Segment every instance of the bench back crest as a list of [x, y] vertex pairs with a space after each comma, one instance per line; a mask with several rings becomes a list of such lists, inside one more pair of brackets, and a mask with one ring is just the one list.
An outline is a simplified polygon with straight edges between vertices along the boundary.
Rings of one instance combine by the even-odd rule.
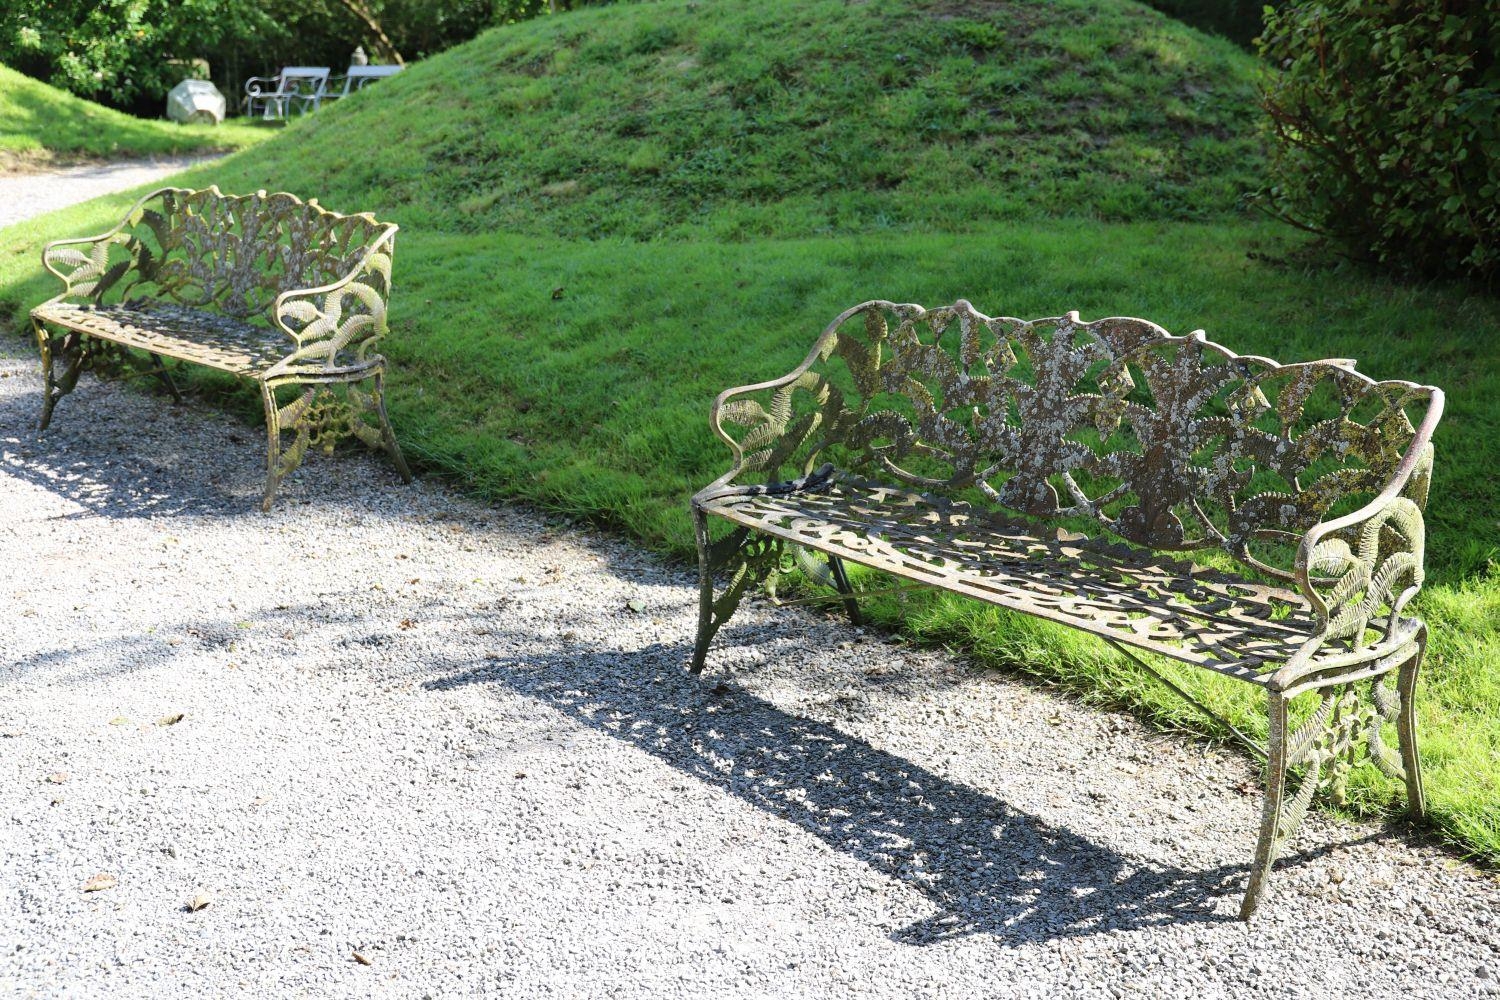
[[982, 316], [964, 301], [940, 309], [873, 301], [847, 311], [830, 325], [803, 366], [772, 389], [769, 407], [751, 398], [725, 402], [719, 420], [751, 428], [739, 441], [738, 472], [762, 472], [772, 481], [802, 475], [829, 461], [850, 473], [1050, 520], [1083, 519], [1126, 541], [1160, 550], [1224, 549], [1243, 562], [1283, 578], [1291, 578], [1289, 547], [1332, 512], [1377, 496], [1404, 470], [1412, 472], [1406, 494], [1424, 505], [1431, 449], [1412, 421], [1423, 422], [1436, 390], [1404, 381], [1376, 382], [1354, 371], [1351, 360], [1282, 365], [1265, 358], [1237, 355], [1196, 333], [1178, 337], [1145, 320], [1115, 317], [1085, 324], [1076, 315], [1030, 321]]
[[[126, 222], [127, 239], [122, 242], [129, 260], [122, 263], [118, 293], [125, 298], [148, 293], [192, 307], [211, 309], [239, 319], [263, 318], [274, 323], [270, 313], [277, 296], [286, 291], [314, 288], [333, 283], [353, 271], [372, 249], [388, 254], [396, 226], [380, 223], [368, 214], [342, 216], [285, 193], [232, 196], [212, 188], [196, 191], [171, 188], [158, 191], [143, 202]], [[113, 283], [105, 280], [97, 291], [102, 295]]]

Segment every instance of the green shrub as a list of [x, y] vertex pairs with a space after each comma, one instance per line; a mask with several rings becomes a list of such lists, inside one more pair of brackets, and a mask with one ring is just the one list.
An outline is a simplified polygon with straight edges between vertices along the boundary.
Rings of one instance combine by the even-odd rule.
[[1346, 254], [1414, 275], [1460, 275], [1494, 283], [1500, 271], [1500, 62], [1500, 0], [1298, 0], [1278, 10], [1268, 9], [1259, 48], [1268, 70], [1262, 96], [1273, 138], [1269, 185], [1261, 193], [1262, 203], [1286, 221], [1333, 239]]

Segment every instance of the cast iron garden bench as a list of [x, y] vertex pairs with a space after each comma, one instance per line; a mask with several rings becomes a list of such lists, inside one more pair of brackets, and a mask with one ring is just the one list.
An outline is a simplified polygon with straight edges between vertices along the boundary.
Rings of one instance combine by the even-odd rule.
[[[1404, 381], [1372, 381], [1343, 359], [1281, 365], [1265, 358], [1237, 355], [1196, 333], [1179, 337], [1140, 319], [991, 319], [962, 301], [941, 309], [869, 301], [835, 318], [801, 366], [782, 378], [726, 391], [713, 403], [711, 425], [734, 453], [733, 468], [691, 499], [700, 556], [700, 623], [691, 669], [701, 672], [710, 642], [749, 588], [799, 564], [835, 586], [858, 618], [844, 563], [855, 563], [1095, 634], [1208, 711], [1134, 652], [1164, 656], [1263, 689], [1270, 717], [1264, 745], [1229, 728], [1267, 762], [1263, 816], [1241, 917], [1255, 911], [1273, 863], [1296, 831], [1320, 786], [1341, 799], [1349, 769], [1362, 752], [1405, 788], [1411, 813], [1422, 815], [1424, 801], [1413, 714], [1414, 690], [1426, 642], [1426, 625], [1404, 612], [1423, 581], [1424, 511], [1432, 467], [1431, 437], [1444, 405], [1441, 390]], [[1207, 567], [1165, 553], [1206, 552]], [[1388, 724], [1397, 731], [1399, 754], [1386, 745]]]
[[[253, 380], [260, 388], [267, 420], [268, 460], [263, 509], [269, 509], [279, 482], [298, 466], [310, 445], [329, 451], [345, 436], [386, 450], [404, 479], [411, 478], [389, 423], [383, 401], [384, 358], [371, 350], [386, 331], [395, 225], [377, 222], [370, 214], [339, 215], [285, 193], [232, 196], [210, 189], [163, 188], [142, 198], [115, 228], [100, 236], [54, 241], [43, 249], [44, 267], [64, 282], [64, 292], [31, 311], [44, 371], [45, 391], [39, 428], [46, 430], [58, 400], [73, 389], [83, 369], [107, 376], [135, 373], [155, 374], [180, 399], [163, 359], [177, 359]], [[277, 397], [283, 387], [295, 388], [297, 394], [284, 402]], [[283, 448], [283, 433], [294, 436]]]

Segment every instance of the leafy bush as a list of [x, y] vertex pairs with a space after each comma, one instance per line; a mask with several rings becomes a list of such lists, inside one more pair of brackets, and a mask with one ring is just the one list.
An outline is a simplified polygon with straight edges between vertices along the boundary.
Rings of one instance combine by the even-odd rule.
[[1271, 184], [1260, 193], [1271, 212], [1300, 227], [1332, 238], [1351, 257], [1374, 260], [1394, 270], [1423, 275], [1464, 275], [1492, 283], [1500, 273], [1500, 64], [1500, 0], [1297, 0], [1277, 10], [1268, 9], [1259, 48], [1269, 72], [1261, 94], [1274, 140], [1270, 164]]
[[159, 115], [166, 92], [184, 75], [177, 60], [202, 59], [209, 61], [214, 80], [235, 103], [245, 77], [270, 73], [289, 64], [344, 66], [357, 44], [381, 61], [418, 60], [473, 37], [483, 28], [607, 0], [0, 0], [0, 63], [72, 93], [138, 114]]

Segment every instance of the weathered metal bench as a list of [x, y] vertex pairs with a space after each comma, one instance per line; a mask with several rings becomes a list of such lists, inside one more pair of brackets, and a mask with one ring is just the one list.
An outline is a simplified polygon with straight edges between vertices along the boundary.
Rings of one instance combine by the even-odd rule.
[[[799, 368], [779, 379], [725, 391], [713, 404], [711, 425], [734, 453], [733, 469], [692, 497], [700, 557], [701, 605], [693, 672], [702, 670], [710, 642], [749, 588], [799, 564], [826, 578], [857, 617], [845, 561], [1095, 634], [1209, 711], [1135, 652], [1164, 656], [1263, 689], [1270, 712], [1264, 744], [1229, 728], [1267, 762], [1263, 820], [1240, 916], [1254, 912], [1274, 862], [1297, 829], [1320, 786], [1342, 798], [1349, 769], [1361, 753], [1404, 786], [1413, 815], [1425, 810], [1412, 703], [1427, 627], [1405, 610], [1423, 581], [1423, 518], [1442, 391], [1404, 381], [1371, 381], [1344, 359], [1284, 365], [1259, 357], [1241, 357], [1195, 333], [1180, 337], [1140, 319], [991, 319], [962, 302], [941, 309], [870, 301], [837, 317]], [[1161, 552], [1212, 552], [1210, 569]], [[1399, 737], [1399, 754], [1387, 746], [1390, 723]]]
[[[148, 373], [161, 379], [177, 399], [181, 398], [162, 359], [174, 359], [223, 371], [258, 383], [265, 409], [269, 442], [263, 509], [269, 509], [280, 481], [299, 465], [309, 446], [331, 451], [338, 441], [349, 436], [388, 452], [404, 480], [411, 477], [389, 423], [383, 401], [384, 358], [371, 349], [386, 332], [395, 225], [377, 222], [370, 214], [339, 215], [285, 193], [232, 196], [210, 189], [163, 188], [142, 198], [115, 228], [99, 236], [55, 241], [43, 248], [44, 267], [64, 282], [65, 292], [30, 311], [44, 369], [45, 391], [38, 429], [46, 430], [58, 400], [74, 388], [82, 371], [91, 369], [106, 377]], [[287, 386], [298, 389], [295, 397], [281, 403], [277, 392]]]

